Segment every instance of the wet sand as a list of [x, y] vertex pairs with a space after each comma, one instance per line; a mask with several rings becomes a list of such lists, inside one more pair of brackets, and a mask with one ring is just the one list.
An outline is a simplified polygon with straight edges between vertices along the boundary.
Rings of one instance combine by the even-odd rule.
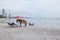
[[36, 27], [32, 26], [22, 27], [13, 27], [13, 28], [8, 26], [7, 24], [0, 24], [0, 40], [60, 40], [60, 29], [51, 28], [43, 27]]

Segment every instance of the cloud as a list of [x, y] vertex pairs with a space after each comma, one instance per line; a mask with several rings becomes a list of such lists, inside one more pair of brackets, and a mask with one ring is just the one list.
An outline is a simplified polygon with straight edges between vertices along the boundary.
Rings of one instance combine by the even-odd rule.
[[[23, 15], [25, 15], [29, 16], [30, 15], [40, 17], [60, 17], [60, 0], [0, 0], [0, 8], [5, 8], [7, 10], [11, 10], [8, 12], [12, 11], [10, 12], [14, 14], [12, 15], [16, 15], [14, 13], [20, 14], [17, 12], [20, 12], [21, 14], [21, 11]], [[28, 14], [29, 15], [27, 15], [27, 14]]]

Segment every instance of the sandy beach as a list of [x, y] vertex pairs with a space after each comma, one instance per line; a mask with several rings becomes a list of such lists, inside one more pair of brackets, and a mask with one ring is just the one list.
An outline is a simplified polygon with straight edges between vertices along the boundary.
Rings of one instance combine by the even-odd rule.
[[0, 24], [0, 40], [60, 40], [60, 29], [51, 28], [41, 27], [28, 26], [26, 27], [13, 27], [13, 28], [8, 26], [7, 24]]

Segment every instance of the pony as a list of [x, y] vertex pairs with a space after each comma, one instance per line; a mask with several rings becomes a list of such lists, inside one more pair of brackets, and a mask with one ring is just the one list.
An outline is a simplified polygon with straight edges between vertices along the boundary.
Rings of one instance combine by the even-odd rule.
[[15, 21], [20, 23], [20, 28], [22, 23], [25, 24], [25, 28], [27, 24], [27, 21], [23, 19], [18, 19]]

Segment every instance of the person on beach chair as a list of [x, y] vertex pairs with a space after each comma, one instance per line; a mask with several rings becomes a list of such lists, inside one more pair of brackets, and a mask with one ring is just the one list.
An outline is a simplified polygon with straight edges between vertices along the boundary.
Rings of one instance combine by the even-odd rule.
[[13, 25], [17, 25], [13, 22], [12, 23], [6, 22], [13, 27]]
[[30, 26], [33, 26], [35, 24], [33, 23], [29, 23]]

